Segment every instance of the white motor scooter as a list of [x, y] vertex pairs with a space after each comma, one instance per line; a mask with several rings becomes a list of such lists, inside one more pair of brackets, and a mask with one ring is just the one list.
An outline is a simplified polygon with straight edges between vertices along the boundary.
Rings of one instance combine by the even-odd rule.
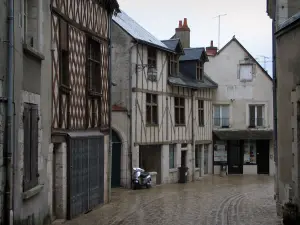
[[140, 188], [144, 186], [147, 188], [150, 188], [151, 186], [151, 178], [150, 174], [143, 169], [139, 168], [133, 168], [132, 181], [132, 189]]

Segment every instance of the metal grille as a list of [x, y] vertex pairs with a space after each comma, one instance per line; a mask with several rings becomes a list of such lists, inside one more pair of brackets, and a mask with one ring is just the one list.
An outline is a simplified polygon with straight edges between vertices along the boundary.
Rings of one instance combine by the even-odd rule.
[[68, 219], [71, 219], [94, 208], [96, 206], [104, 203], [104, 137], [100, 135], [100, 137], [70, 138], [69, 147], [68, 163], [69, 167], [68, 175]]

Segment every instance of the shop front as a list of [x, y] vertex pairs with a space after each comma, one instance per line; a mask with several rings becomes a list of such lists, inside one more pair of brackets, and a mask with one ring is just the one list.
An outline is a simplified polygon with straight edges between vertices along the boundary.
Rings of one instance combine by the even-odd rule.
[[272, 130], [259, 130], [227, 131], [223, 131], [218, 130], [213, 132], [214, 146], [214, 163], [214, 174], [220, 174], [220, 167], [223, 163], [227, 165], [227, 174], [270, 174], [270, 158], [271, 160], [270, 150], [272, 138]]

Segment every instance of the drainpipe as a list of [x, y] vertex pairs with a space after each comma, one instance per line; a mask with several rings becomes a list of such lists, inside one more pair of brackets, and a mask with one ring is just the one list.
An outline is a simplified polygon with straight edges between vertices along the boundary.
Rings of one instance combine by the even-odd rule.
[[[133, 108], [132, 95], [133, 95], [132, 90], [132, 51], [133, 47], [134, 47], [139, 43], [135, 41], [135, 43], [130, 47], [129, 52], [129, 108], [128, 115], [130, 123], [129, 126], [129, 142], [128, 150], [129, 164], [130, 176], [130, 188], [132, 188], [132, 150], [133, 144], [132, 137], [132, 106]], [[137, 72], [136, 75], [137, 77]]]
[[12, 158], [14, 147], [13, 122], [13, 87], [14, 89], [13, 80], [13, 72], [14, 42], [14, 0], [8, 0], [8, 48], [7, 71], [7, 131], [6, 136], [7, 144], [7, 148], [4, 155], [4, 163], [6, 168], [5, 181], [5, 205], [4, 203], [5, 211], [5, 224], [9, 225], [13, 225], [13, 218], [12, 195], [12, 186], [13, 180], [12, 165], [13, 167]]
[[[194, 132], [195, 126], [194, 110], [195, 98], [195, 92], [196, 91], [192, 90], [192, 102], [191, 106], [192, 114], [192, 181], [195, 181], [195, 130]], [[201, 167], [200, 169], [200, 174], [201, 172]]]
[[111, 190], [112, 162], [112, 121], [111, 123], [112, 117], [112, 72], [112, 58], [111, 60], [112, 54], [112, 49], [111, 32], [112, 18], [113, 14], [112, 12], [109, 16], [108, 30], [109, 34], [109, 53], [108, 51], [109, 57], [109, 63], [108, 67], [109, 71], [108, 70], [109, 88], [108, 86], [109, 90], [109, 143], [108, 160], [109, 158], [108, 167], [108, 192], [109, 190], [108, 197], [108, 202], [112, 201], [111, 200]]
[[276, 202], [278, 205], [279, 201], [279, 186], [278, 171], [279, 173], [278, 166], [278, 160], [277, 131], [277, 82], [276, 53], [276, 39], [275, 35], [276, 29], [276, 14], [277, 8], [276, 0], [273, 0], [272, 5], [273, 3], [273, 9], [272, 30], [272, 43], [273, 67], [273, 126], [274, 132], [273, 130], [274, 136], [274, 157], [276, 174], [275, 175], [275, 182], [276, 188], [275, 192], [276, 198]]

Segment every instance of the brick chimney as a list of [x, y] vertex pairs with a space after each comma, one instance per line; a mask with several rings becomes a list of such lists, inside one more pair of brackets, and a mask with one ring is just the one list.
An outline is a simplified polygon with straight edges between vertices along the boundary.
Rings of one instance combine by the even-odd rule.
[[215, 56], [216, 55], [218, 50], [217, 47], [216, 48], [213, 44], [213, 40], [211, 40], [211, 43], [209, 47], [206, 47], [206, 52], [208, 56]]
[[179, 24], [178, 28], [175, 29], [175, 37], [180, 39], [181, 43], [184, 49], [185, 48], [190, 48], [190, 28], [188, 27], [187, 18], [184, 18], [183, 24], [181, 19], [179, 22]]

